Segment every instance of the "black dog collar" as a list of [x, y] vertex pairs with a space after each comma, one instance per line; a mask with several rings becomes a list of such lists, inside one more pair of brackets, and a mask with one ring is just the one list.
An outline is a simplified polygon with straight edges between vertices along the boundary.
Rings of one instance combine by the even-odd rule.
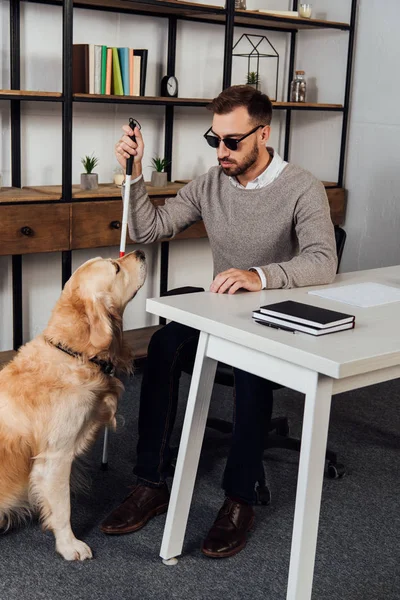
[[[105, 374], [109, 376], [114, 377], [116, 369], [112, 362], [103, 360], [96, 357], [87, 359], [91, 362], [99, 366], [101, 371]], [[67, 348], [60, 344], [54, 344], [51, 340], [46, 339], [48, 342], [58, 349], [71, 356], [77, 358], [83, 358], [83, 355], [68, 348]]]

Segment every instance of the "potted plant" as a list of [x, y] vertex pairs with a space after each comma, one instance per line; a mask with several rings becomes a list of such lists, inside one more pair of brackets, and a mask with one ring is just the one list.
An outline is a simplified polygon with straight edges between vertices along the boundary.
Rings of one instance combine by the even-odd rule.
[[256, 89], [258, 89], [259, 83], [260, 83], [259, 76], [258, 72], [248, 72], [247, 77], [247, 85], [249, 85], [255, 88]]
[[91, 156], [85, 156], [80, 160], [85, 170], [85, 173], [81, 173], [81, 181], [80, 185], [81, 189], [87, 190], [98, 189], [98, 174], [92, 172], [98, 163], [98, 158], [93, 155]]
[[154, 170], [151, 176], [151, 185], [155, 187], [163, 187], [167, 185], [168, 181], [168, 175], [165, 171], [168, 165], [168, 161], [164, 158], [162, 158], [155, 156], [152, 160], [152, 166]]

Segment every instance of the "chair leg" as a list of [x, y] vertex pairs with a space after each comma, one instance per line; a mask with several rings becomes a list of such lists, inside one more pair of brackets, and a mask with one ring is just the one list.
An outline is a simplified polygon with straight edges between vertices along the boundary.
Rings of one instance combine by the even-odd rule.
[[103, 449], [101, 467], [102, 470], [107, 470], [108, 468], [108, 439], [109, 431], [108, 427], [105, 427], [104, 432]]

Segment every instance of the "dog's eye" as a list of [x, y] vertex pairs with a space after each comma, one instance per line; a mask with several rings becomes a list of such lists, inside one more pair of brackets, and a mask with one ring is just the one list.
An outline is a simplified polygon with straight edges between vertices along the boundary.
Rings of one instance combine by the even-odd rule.
[[117, 275], [120, 271], [120, 265], [116, 262], [113, 263], [116, 269], [116, 273]]

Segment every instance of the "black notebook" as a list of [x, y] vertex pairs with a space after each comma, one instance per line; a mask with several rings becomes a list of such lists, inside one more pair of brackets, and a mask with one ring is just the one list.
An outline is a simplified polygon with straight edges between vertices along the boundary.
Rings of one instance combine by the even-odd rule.
[[288, 321], [288, 323], [298, 323], [321, 329], [334, 327], [341, 325], [354, 323], [355, 319], [354, 315], [339, 312], [294, 301], [289, 300], [259, 307], [261, 314], [270, 315]]
[[255, 322], [277, 329], [281, 329], [293, 332], [298, 331], [310, 334], [316, 336], [324, 335], [348, 329], [352, 329], [354, 326], [354, 320], [350, 322], [338, 325], [326, 327], [323, 328], [310, 326], [265, 314], [258, 310], [254, 311], [252, 317]]

